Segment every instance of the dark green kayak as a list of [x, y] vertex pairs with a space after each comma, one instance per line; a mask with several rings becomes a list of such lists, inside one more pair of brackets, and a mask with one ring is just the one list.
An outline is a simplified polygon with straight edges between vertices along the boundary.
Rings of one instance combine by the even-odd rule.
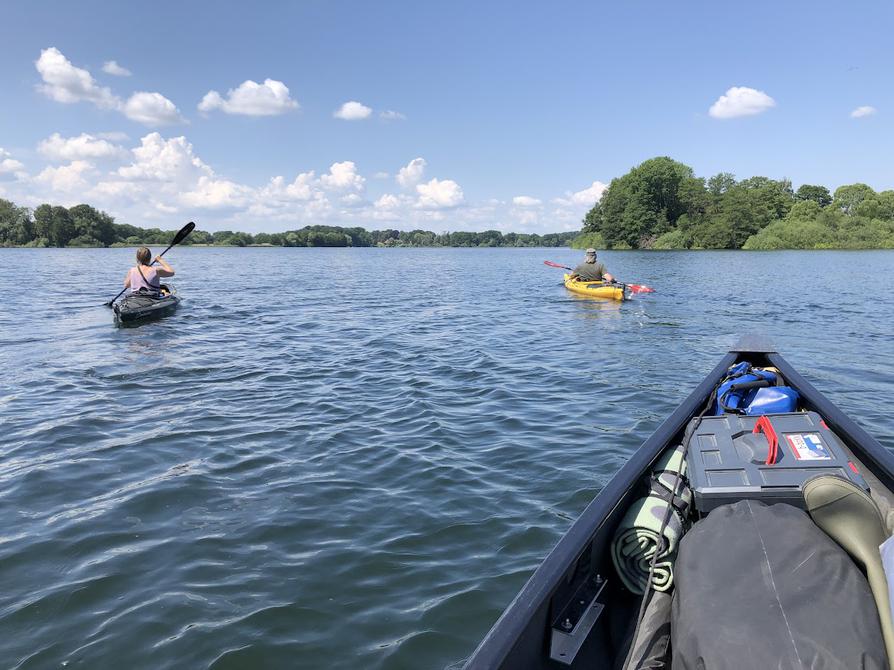
[[181, 300], [177, 295], [176, 289], [170, 285], [161, 285], [162, 292], [158, 296], [145, 293], [130, 294], [116, 303], [114, 307], [116, 318], [120, 323], [130, 323], [152, 319], [170, 314], [174, 311]]

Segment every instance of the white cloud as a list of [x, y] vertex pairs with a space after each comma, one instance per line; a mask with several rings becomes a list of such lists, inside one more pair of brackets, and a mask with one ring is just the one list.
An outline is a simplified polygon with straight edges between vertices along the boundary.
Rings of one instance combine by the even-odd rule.
[[759, 114], [775, 106], [776, 102], [768, 95], [762, 91], [747, 87], [731, 87], [709, 108], [709, 115], [715, 118], [732, 118]]
[[46, 201], [67, 204], [88, 202], [122, 220], [140, 226], [174, 227], [172, 221], [179, 217], [202, 218], [202, 227], [209, 230], [227, 229], [253, 232], [293, 229], [316, 223], [374, 228], [393, 227], [408, 230], [419, 228], [437, 231], [497, 229], [506, 232], [550, 232], [580, 229], [581, 218], [606, 187], [599, 182], [576, 192], [570, 191], [550, 201], [523, 194], [509, 199], [488, 199], [467, 203], [463, 189], [452, 179], [421, 178], [429, 168], [421, 158], [405, 165], [404, 179], [414, 188], [382, 194], [380, 184], [374, 197], [366, 197], [366, 178], [351, 160], [334, 163], [321, 173], [310, 170], [248, 184], [217, 173], [197, 155], [195, 148], [185, 137], [166, 137], [155, 131], [142, 137], [119, 168], [98, 170], [96, 161], [104, 160], [109, 148], [100, 143], [104, 138], [86, 133], [70, 138], [55, 134], [45, 140], [44, 154], [67, 163], [48, 166], [34, 177], [24, 172], [22, 164], [0, 149], [0, 171], [14, 171], [14, 178], [0, 176], [1, 196], [31, 207]]
[[267, 78], [262, 85], [252, 80], [247, 80], [234, 89], [228, 90], [226, 100], [216, 91], [209, 91], [198, 105], [199, 111], [206, 113], [219, 109], [228, 114], [252, 116], [269, 116], [280, 115], [299, 108], [299, 103], [291, 98], [289, 89], [283, 82]]
[[318, 190], [318, 182], [313, 171], [298, 174], [293, 182], [287, 184], [282, 176], [275, 176], [261, 192], [261, 199], [267, 198], [282, 201], [286, 200], [293, 201], [310, 201], [323, 195]]
[[576, 192], [572, 194], [571, 199], [572, 203], [579, 205], [584, 205], [590, 207], [600, 200], [604, 192], [608, 187], [608, 185], [598, 181], [594, 181], [590, 187]]
[[181, 116], [179, 111], [172, 102], [159, 93], [155, 92], [137, 92], [130, 97], [124, 105], [122, 111], [130, 119], [148, 126], [157, 126], [181, 123], [185, 121]]
[[400, 169], [396, 177], [396, 181], [402, 188], [409, 189], [420, 183], [424, 175], [425, 168], [427, 164], [423, 158], [417, 157], [409, 162], [406, 166]]
[[334, 112], [333, 116], [340, 119], [352, 121], [353, 120], [361, 120], [369, 118], [373, 110], [359, 102], [355, 101], [350, 101], [343, 104], [339, 109]]
[[83, 101], [90, 102], [102, 109], [111, 109], [121, 112], [130, 119], [150, 126], [163, 125], [185, 122], [175, 105], [161, 94], [154, 92], [136, 92], [125, 102], [108, 88], [99, 86], [87, 70], [76, 67], [54, 46], [41, 51], [41, 55], [35, 65], [44, 82], [38, 89], [53, 100], [64, 103], [73, 103]]
[[129, 154], [125, 149], [106, 140], [84, 133], [76, 137], [64, 138], [58, 133], [53, 133], [50, 137], [41, 141], [38, 147], [38, 151], [50, 160], [58, 162], [65, 162], [83, 159], [91, 160], [124, 158]]
[[12, 174], [18, 177], [25, 177], [24, 164], [17, 160], [12, 158], [9, 152], [0, 147], [0, 175], [7, 175]]
[[359, 175], [356, 170], [356, 164], [352, 161], [345, 161], [332, 164], [329, 173], [321, 176], [320, 181], [326, 189], [343, 191], [347, 190], [362, 191], [364, 188], [365, 178]]
[[372, 178], [377, 179], [387, 179], [391, 176], [388, 172], [382, 171], [378, 171], [372, 175]]
[[408, 118], [402, 113], [392, 110], [387, 110], [380, 112], [379, 117], [384, 120], [388, 121], [405, 120]]
[[103, 63], [102, 70], [106, 73], [115, 76], [124, 77], [128, 77], [132, 75], [131, 71], [121, 66], [114, 59]]
[[862, 118], [877, 114], [877, 109], [871, 106], [860, 106], [853, 110], [850, 114], [850, 118]]
[[112, 141], [124, 141], [130, 138], [126, 133], [119, 131], [112, 131], [110, 132], [106, 132], [96, 133], [98, 138], [107, 140]]
[[199, 179], [197, 184], [192, 190], [182, 193], [179, 199], [184, 205], [190, 207], [210, 209], [237, 208], [245, 206], [251, 196], [251, 189], [247, 187], [225, 179], [217, 179], [203, 175]]
[[42, 51], [35, 65], [44, 83], [37, 88], [53, 100], [64, 103], [74, 103], [82, 101], [90, 102], [104, 109], [116, 109], [120, 107], [120, 99], [113, 95], [109, 88], [99, 86], [87, 70], [76, 67], [54, 46]]
[[117, 175], [126, 180], [146, 180], [183, 182], [189, 180], [197, 181], [201, 176], [213, 176], [213, 171], [194, 154], [192, 145], [182, 136], [165, 140], [157, 131], [144, 136], [141, 140], [141, 146], [133, 149], [134, 161], [131, 165], [118, 169]]
[[34, 178], [37, 182], [48, 185], [52, 190], [64, 192], [83, 191], [89, 186], [84, 176], [93, 170], [92, 164], [82, 160], [74, 160], [70, 164], [57, 167], [47, 167]]
[[392, 210], [397, 208], [400, 206], [401, 202], [397, 196], [390, 194], [384, 194], [374, 202], [374, 206], [376, 209], [387, 210]]
[[427, 183], [417, 185], [416, 190], [419, 195], [418, 206], [424, 209], [438, 209], [455, 207], [462, 203], [464, 199], [464, 195], [460, 186], [454, 180], [439, 180], [434, 178]]

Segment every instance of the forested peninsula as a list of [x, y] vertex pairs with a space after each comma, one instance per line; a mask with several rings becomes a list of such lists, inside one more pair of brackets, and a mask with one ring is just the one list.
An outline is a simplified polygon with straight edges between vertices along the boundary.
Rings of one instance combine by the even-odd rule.
[[[423, 230], [401, 231], [392, 229], [368, 231], [362, 228], [315, 225], [280, 233], [250, 233], [228, 231], [208, 232], [194, 229], [183, 245], [323, 247], [567, 247], [578, 232], [539, 234], [502, 233], [498, 231], [437, 233]], [[84, 203], [68, 208], [43, 204], [33, 210], [18, 206], [7, 200], [0, 199], [0, 246], [47, 247], [112, 247], [168, 244], [176, 232], [171, 230], [145, 229], [126, 224], [116, 223], [113, 217]]]
[[610, 183], [600, 200], [585, 216], [583, 233], [573, 242], [573, 246], [618, 249], [849, 249], [894, 248], [894, 189], [878, 192], [862, 183], [841, 186], [832, 193], [824, 186], [803, 184], [795, 192], [789, 179], [775, 180], [759, 175], [739, 181], [730, 173], [721, 173], [707, 179], [696, 177], [690, 167], [666, 157], [658, 157], [646, 161]]

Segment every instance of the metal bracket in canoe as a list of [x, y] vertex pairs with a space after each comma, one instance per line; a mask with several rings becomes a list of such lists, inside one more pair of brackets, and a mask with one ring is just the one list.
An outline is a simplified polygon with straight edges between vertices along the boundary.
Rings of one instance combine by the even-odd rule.
[[571, 665], [580, 649], [605, 607], [598, 599], [605, 587], [607, 581], [598, 573], [594, 578], [585, 580], [570, 599], [553, 623], [551, 632], [550, 651], [551, 660], [567, 665]]

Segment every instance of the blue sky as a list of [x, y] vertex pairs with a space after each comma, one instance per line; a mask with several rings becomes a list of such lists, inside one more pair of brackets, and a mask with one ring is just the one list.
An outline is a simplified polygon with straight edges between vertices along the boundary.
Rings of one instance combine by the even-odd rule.
[[686, 3], [360, 2], [205, 3], [13, 2], [0, 6], [0, 195], [24, 204], [89, 202], [109, 211], [121, 222], [175, 228], [189, 218], [205, 229], [282, 230], [312, 223], [443, 230], [501, 229], [539, 233], [575, 229], [606, 183], [648, 157], [667, 154], [692, 166], [700, 177], [727, 170], [742, 179], [756, 174], [831, 187], [861, 180], [880, 190], [894, 187], [894, 93], [890, 84], [894, 7], [889, 3]]

